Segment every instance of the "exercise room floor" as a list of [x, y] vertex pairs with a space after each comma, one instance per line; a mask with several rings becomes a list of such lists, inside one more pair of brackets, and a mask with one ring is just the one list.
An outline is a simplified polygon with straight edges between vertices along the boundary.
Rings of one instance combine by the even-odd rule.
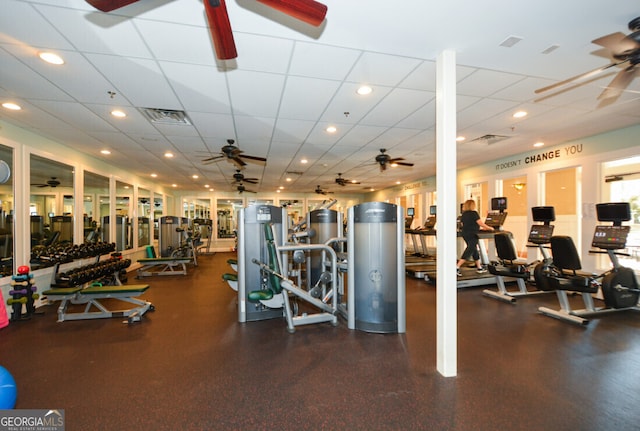
[[155, 277], [137, 280], [130, 274], [129, 283], [145, 282], [152, 286], [142, 297], [154, 303], [156, 311], [145, 315], [142, 322], [126, 326], [118, 319], [56, 322], [56, 305], [44, 307], [45, 314], [0, 330], [0, 364], [10, 370], [18, 385], [17, 409], [65, 409], [67, 431], [128, 430], [492, 430], [640, 430], [640, 312], [625, 312], [594, 319], [586, 329], [537, 314], [539, 305], [558, 307], [554, 294], [519, 299], [515, 306], [482, 296], [482, 287], [458, 290], [459, 319], [458, 377], [445, 379], [436, 370], [435, 329], [435, 287], [421, 280], [407, 279], [407, 334], [374, 334], [348, 330], [343, 319], [336, 328], [326, 323], [297, 328], [296, 334], [289, 334], [282, 319], [242, 324], [237, 322], [236, 295], [221, 278], [231, 253], [200, 257], [198, 268], [190, 267], [188, 276]]

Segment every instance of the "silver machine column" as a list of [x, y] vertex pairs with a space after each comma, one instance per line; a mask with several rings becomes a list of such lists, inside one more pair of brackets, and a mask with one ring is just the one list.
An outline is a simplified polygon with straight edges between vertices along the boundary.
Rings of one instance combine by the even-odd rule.
[[348, 209], [347, 242], [348, 246], [347, 259], [348, 288], [347, 295], [347, 321], [349, 329], [356, 329], [368, 332], [385, 333], [406, 333], [406, 304], [404, 246], [404, 219], [402, 207], [384, 202], [367, 202]]
[[[343, 236], [342, 221], [342, 216], [338, 211], [327, 209], [318, 209], [312, 211], [308, 214], [307, 225], [308, 230], [313, 232], [309, 239], [309, 243], [314, 244], [324, 244], [331, 239]], [[323, 257], [326, 253], [320, 250], [315, 250], [310, 253], [309, 269], [310, 276], [307, 276], [307, 290], [311, 289], [321, 276], [326, 269], [324, 265]], [[340, 252], [338, 244], [332, 246], [336, 252]]]
[[286, 208], [268, 205], [256, 204], [239, 210], [238, 231], [238, 251], [237, 255], [238, 275], [238, 322], [256, 321], [283, 317], [283, 308], [269, 308], [262, 304], [248, 301], [248, 293], [260, 289], [270, 282], [269, 277], [263, 276], [260, 267], [252, 262], [253, 258], [264, 263], [269, 262], [267, 245], [264, 236], [264, 224], [270, 223], [274, 225], [276, 233], [275, 241], [279, 244], [285, 244], [287, 232], [286, 227], [287, 216]]

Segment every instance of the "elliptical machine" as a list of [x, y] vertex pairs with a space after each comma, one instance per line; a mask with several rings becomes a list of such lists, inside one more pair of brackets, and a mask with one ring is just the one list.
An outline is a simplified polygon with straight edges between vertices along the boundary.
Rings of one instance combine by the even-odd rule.
[[[617, 255], [627, 255], [617, 250], [625, 248], [630, 226], [622, 226], [622, 222], [631, 220], [629, 203], [605, 203], [596, 205], [597, 219], [601, 222], [612, 222], [612, 225], [596, 225], [591, 246], [599, 248], [589, 253], [607, 253], [612, 263], [612, 268], [600, 275], [596, 275], [580, 272], [581, 266], [579, 257], [571, 237], [565, 236], [552, 236], [551, 246], [554, 259], [553, 265], [546, 274], [551, 287], [555, 288], [560, 304], [560, 310], [554, 310], [541, 306], [538, 311], [548, 316], [582, 325], [587, 325], [591, 316], [627, 310], [639, 310], [640, 291], [634, 271], [620, 264]], [[581, 293], [585, 309], [573, 310], [568, 301], [567, 291]], [[605, 307], [595, 307], [593, 296], [600, 289], [602, 293]]]

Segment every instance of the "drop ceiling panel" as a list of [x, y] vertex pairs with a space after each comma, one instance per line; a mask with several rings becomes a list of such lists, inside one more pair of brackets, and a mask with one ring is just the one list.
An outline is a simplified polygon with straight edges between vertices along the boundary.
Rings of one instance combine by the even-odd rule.
[[102, 91], [112, 91], [117, 94], [110, 100], [105, 101], [105, 103], [126, 103], [138, 107], [147, 107], [178, 110], [182, 108], [162, 72], [155, 61], [141, 58], [128, 58], [109, 55], [87, 54], [86, 56], [97, 70], [108, 78], [109, 82], [113, 84], [111, 88]]
[[151, 58], [151, 54], [130, 20], [124, 20], [120, 17], [106, 14], [92, 13], [88, 16], [87, 12], [65, 8], [45, 6], [38, 7], [46, 18], [69, 40], [74, 40], [76, 49], [90, 53], [115, 54], [127, 57]]
[[206, 141], [210, 141], [212, 139], [224, 142], [225, 140], [235, 136], [233, 125], [233, 120], [230, 115], [209, 113], [205, 112], [193, 112], [193, 111], [188, 114], [190, 119], [200, 134]]
[[67, 102], [60, 102], [39, 100], [32, 102], [37, 106], [53, 115], [69, 125], [79, 130], [94, 131], [117, 131], [114, 127], [90, 110], [84, 106], [79, 104]]
[[460, 94], [482, 97], [487, 97], [519, 81], [523, 80], [525, 76], [500, 72], [479, 69], [475, 73], [471, 74], [462, 80], [457, 84], [457, 92]]
[[283, 74], [287, 72], [294, 43], [292, 41], [280, 38], [274, 38], [242, 33], [234, 34], [237, 51], [241, 54], [236, 61], [239, 69]]
[[354, 124], [360, 121], [393, 90], [390, 87], [372, 86], [372, 93], [365, 96], [358, 95], [356, 91], [362, 85], [359, 83], [344, 82], [341, 86], [327, 107], [326, 111], [321, 118], [322, 121], [337, 121]]
[[275, 119], [271, 118], [240, 116], [236, 115], [234, 118], [236, 138], [240, 146], [245, 147], [253, 146], [255, 148], [259, 147], [262, 151], [266, 151], [273, 131]]
[[301, 76], [342, 81], [348, 74], [361, 54], [361, 51], [332, 46], [328, 46], [315, 43], [296, 42], [289, 68], [289, 73], [295, 76]]
[[[429, 102], [433, 97], [433, 93], [424, 91], [396, 88], [385, 98], [384, 103], [379, 105], [372, 109], [370, 113], [366, 115], [362, 122], [366, 124], [375, 124], [379, 125], [392, 126], [404, 119], [421, 107]], [[425, 122], [425, 127], [429, 124]]]
[[215, 53], [208, 30], [205, 26], [203, 15], [203, 27], [199, 27], [161, 22], [137, 20], [136, 26], [155, 58], [159, 60], [216, 66]]
[[387, 86], [393, 86], [397, 85], [411, 73], [421, 62], [417, 59], [365, 52], [359, 59], [346, 80], [362, 84], [367, 84]]
[[[0, 42], [40, 48], [61, 49], [72, 49], [72, 45], [39, 13], [35, 7], [21, 1], [9, 0], [3, 0], [2, 9], [3, 10], [0, 14]], [[29, 26], [24, 24], [29, 22]]]
[[[230, 114], [229, 99], [226, 80], [224, 74], [219, 73], [215, 67], [171, 62], [161, 62], [162, 71], [169, 79], [169, 83], [163, 82], [159, 89], [170, 86], [179, 99], [175, 101], [176, 105], [181, 107], [175, 109], [185, 109], [189, 111], [196, 111], [226, 114]], [[156, 90], [156, 86], [149, 86], [149, 90]], [[152, 106], [165, 108], [164, 106], [156, 104]], [[160, 95], [165, 92], [161, 90]]]
[[499, 114], [503, 114], [506, 116], [514, 113], [507, 111], [512, 110], [519, 105], [515, 102], [491, 99], [481, 99], [481, 100], [460, 112], [458, 112], [457, 124], [459, 129], [463, 129], [472, 125], [481, 123], [485, 121], [489, 118], [493, 117]]
[[0, 86], [11, 89], [10, 93], [19, 95], [24, 98], [45, 99], [52, 100], [69, 101], [73, 100], [69, 95], [54, 85], [47, 79], [17, 59], [24, 59], [24, 55], [28, 55], [35, 54], [12, 45], [4, 45], [3, 48], [15, 54], [17, 57], [4, 50], [0, 50], [0, 82]]
[[286, 91], [284, 93], [279, 111], [279, 115], [284, 118], [290, 119], [309, 120], [315, 120], [321, 116], [326, 108], [329, 102], [339, 86], [339, 82], [311, 78], [295, 77], [290, 77], [287, 81]]
[[312, 130], [316, 123], [315, 121], [296, 120], [284, 119], [279, 119], [276, 124], [276, 127], [273, 134], [273, 143], [298, 142], [303, 142]]
[[436, 63], [432, 61], [424, 61], [417, 67], [398, 85], [403, 88], [435, 92], [436, 88]]
[[230, 95], [233, 100], [233, 113], [237, 115], [261, 117], [276, 117], [280, 100], [284, 87], [285, 77], [282, 75], [236, 70], [228, 75]]

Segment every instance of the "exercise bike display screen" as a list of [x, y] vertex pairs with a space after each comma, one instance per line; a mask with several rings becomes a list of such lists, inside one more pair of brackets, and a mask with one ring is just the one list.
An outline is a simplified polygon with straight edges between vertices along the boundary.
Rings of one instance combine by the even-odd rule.
[[628, 234], [630, 230], [630, 226], [610, 226], [598, 225], [595, 230], [592, 242], [592, 246], [602, 249], [620, 249], [625, 248]]
[[550, 225], [532, 225], [531, 228], [528, 241], [534, 244], [542, 244], [549, 243], [553, 234], [554, 226]]
[[495, 229], [499, 229], [504, 223], [506, 219], [508, 213], [504, 212], [497, 213], [495, 212], [489, 212], [485, 220], [485, 224]]

